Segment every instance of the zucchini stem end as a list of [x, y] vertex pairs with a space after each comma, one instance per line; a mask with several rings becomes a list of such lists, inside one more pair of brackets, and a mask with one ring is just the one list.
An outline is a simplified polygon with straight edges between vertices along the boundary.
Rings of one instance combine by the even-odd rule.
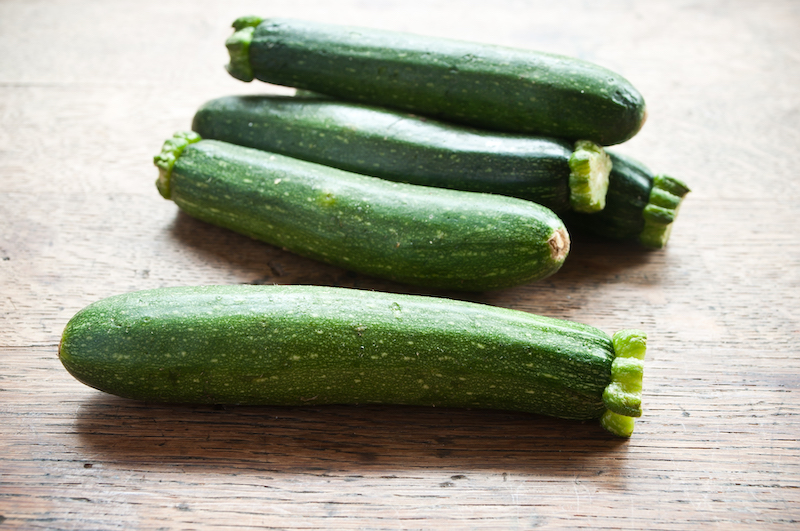
[[635, 418], [617, 414], [607, 409], [600, 419], [601, 426], [614, 435], [622, 437], [630, 437], [634, 431], [635, 423]]
[[650, 192], [649, 200], [642, 213], [644, 221], [644, 227], [639, 237], [640, 242], [646, 247], [657, 249], [665, 247], [670, 236], [673, 223], [677, 217], [680, 205], [684, 197], [690, 190], [681, 180], [665, 175], [655, 175], [653, 182], [653, 186]]
[[642, 412], [641, 402], [643, 370], [646, 351], [646, 334], [639, 330], [629, 329], [619, 331], [612, 337], [615, 353], [615, 357], [611, 369], [611, 382], [604, 391], [602, 398], [607, 410], [601, 418], [601, 425], [610, 432], [618, 435], [628, 437], [633, 431], [635, 417], [641, 416]]
[[575, 143], [575, 148], [568, 161], [570, 169], [569, 183], [571, 208], [576, 212], [591, 213], [604, 210], [609, 181], [609, 175], [612, 168], [612, 163], [610, 157], [600, 145], [587, 140], [580, 140]]
[[261, 17], [247, 16], [236, 19], [232, 25], [235, 31], [226, 41], [226, 46], [229, 52], [230, 60], [226, 67], [226, 69], [233, 77], [242, 81], [249, 82], [254, 79], [254, 75], [250, 60], [249, 51], [255, 29], [262, 21]]
[[154, 164], [159, 168], [159, 176], [156, 182], [156, 185], [159, 192], [165, 199], [171, 199], [171, 180], [172, 170], [176, 161], [186, 147], [190, 144], [200, 141], [201, 137], [196, 133], [192, 132], [183, 131], [177, 132], [169, 139], [164, 142], [161, 152], [154, 157]]

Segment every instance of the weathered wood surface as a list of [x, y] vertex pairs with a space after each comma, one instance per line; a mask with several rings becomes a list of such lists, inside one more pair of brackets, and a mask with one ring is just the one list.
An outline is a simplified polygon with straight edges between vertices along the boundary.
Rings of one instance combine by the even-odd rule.
[[[794, 529], [800, 519], [800, 306], [797, 154], [800, 149], [800, 5], [793, 1], [509, 2], [322, 2], [302, 0], [290, 3], [135, 0], [131, 2], [6, 0], [0, 3], [0, 492], [0, 529], [280, 528], [293, 529], [591, 528], [596, 529]], [[65, 322], [81, 307], [108, 294], [160, 286], [209, 283], [309, 283], [406, 292], [418, 290], [343, 272], [190, 219], [156, 194], [151, 158], [166, 137], [188, 126], [198, 104], [223, 94], [285, 90], [238, 82], [226, 75], [224, 42], [234, 17], [251, 13], [302, 17], [483, 41], [576, 55], [619, 71], [641, 89], [649, 103], [649, 120], [640, 135], [619, 148], [660, 171], [684, 178], [692, 187], [666, 251], [656, 252], [579, 237], [563, 270], [544, 282], [467, 299], [589, 323], [609, 331], [637, 325], [651, 335], [645, 382], [645, 414], [629, 442], [613, 439], [594, 424], [499, 412], [386, 407], [182, 408], [142, 405], [95, 392], [72, 379], [57, 362], [57, 344]]]

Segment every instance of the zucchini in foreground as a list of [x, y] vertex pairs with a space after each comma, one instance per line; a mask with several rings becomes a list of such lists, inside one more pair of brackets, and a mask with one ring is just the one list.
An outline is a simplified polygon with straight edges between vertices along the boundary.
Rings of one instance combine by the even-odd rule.
[[562, 221], [551, 210], [534, 203], [510, 197], [396, 183], [220, 141], [204, 140], [194, 133], [177, 133], [154, 159], [161, 172], [157, 184], [160, 193], [193, 217], [233, 230], [296, 253], [354, 271], [399, 282], [440, 289], [479, 291], [504, 288], [539, 280], [556, 272], [567, 257], [570, 239]]
[[569, 142], [551, 138], [497, 133], [454, 125], [387, 109], [334, 100], [326, 97], [226, 96], [207, 102], [195, 114], [191, 128], [203, 138], [219, 140], [281, 154], [345, 170], [399, 182], [478, 192], [493, 193], [534, 201], [559, 213], [570, 209], [588, 213], [604, 208], [611, 162], [601, 146], [589, 141]]
[[645, 247], [659, 249], [665, 247], [669, 239], [683, 199], [690, 191], [686, 184], [676, 178], [661, 174], [655, 174], [644, 164], [630, 157], [618, 153], [608, 152], [612, 162], [605, 208], [600, 212], [590, 214], [570, 213], [567, 222], [569, 227], [587, 231], [605, 237], [622, 240], [631, 239], [637, 240]]
[[313, 286], [241, 286], [167, 287], [124, 294], [97, 301], [77, 313], [67, 324], [59, 348], [60, 361], [74, 377], [88, 386], [126, 398], [164, 403], [203, 404], [286, 405], [374, 403], [515, 410], [572, 419], [597, 419], [614, 434], [629, 437], [641, 410], [642, 372], [646, 341], [643, 331], [623, 330], [611, 337], [591, 326], [485, 305], [439, 298]]
[[259, 80], [316, 92], [352, 101], [395, 108], [486, 129], [576, 140], [590, 140], [602, 145], [618, 144], [634, 136], [642, 127], [646, 116], [644, 99], [631, 83], [618, 74], [597, 65], [573, 58], [531, 51], [372, 29], [342, 26], [290, 19], [243, 17], [234, 22], [235, 33], [226, 42], [231, 59], [227, 68], [231, 75], [243, 81]]

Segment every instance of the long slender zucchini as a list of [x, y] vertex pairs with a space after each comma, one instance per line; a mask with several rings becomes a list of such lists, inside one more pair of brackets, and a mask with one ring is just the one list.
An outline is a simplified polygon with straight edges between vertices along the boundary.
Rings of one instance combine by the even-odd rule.
[[545, 137], [533, 137], [490, 132], [443, 123], [396, 111], [316, 97], [248, 96], [227, 96], [207, 102], [195, 114], [192, 127], [202, 138], [219, 140], [281, 154], [383, 179], [421, 185], [506, 195], [538, 202], [558, 213], [571, 209], [582, 212], [596, 212], [604, 207], [611, 163], [601, 146], [588, 141], [568, 142]]
[[439, 298], [311, 286], [239, 286], [165, 288], [128, 293], [97, 301], [77, 313], [66, 326], [59, 349], [60, 361], [75, 378], [91, 387], [126, 398], [165, 403], [283, 405], [375, 403], [516, 410], [573, 419], [601, 418], [602, 425], [617, 435], [630, 436], [636, 416], [641, 416], [641, 388], [646, 336], [636, 329], [617, 332], [612, 338], [594, 327], [502, 308]]
[[233, 23], [235, 33], [226, 42], [231, 59], [227, 69], [234, 77], [246, 81], [254, 79], [313, 91], [352, 101], [396, 108], [471, 126], [501, 131], [548, 136], [573, 140], [589, 140], [605, 145], [621, 143], [635, 135], [643, 125], [646, 114], [644, 101], [640, 93], [623, 77], [597, 65], [573, 58], [530, 51], [371, 29], [340, 26], [288, 19], [265, 19], [244, 16]]
[[190, 215], [301, 254], [354, 271], [406, 283], [444, 289], [479, 291], [504, 288], [541, 279], [559, 270], [569, 250], [569, 236], [561, 220], [549, 209], [534, 203], [510, 197], [396, 183], [220, 141], [202, 140], [194, 133], [180, 133], [165, 143], [162, 152], [154, 158], [161, 172], [157, 184], [160, 193]]
[[636, 239], [646, 247], [659, 249], [664, 247], [668, 241], [683, 198], [690, 190], [681, 180], [665, 175], [656, 175], [644, 164], [630, 157], [608, 151], [612, 164], [605, 208], [601, 211], [589, 215], [572, 213], [567, 221], [570, 228], [585, 230], [601, 236], [616, 239]]

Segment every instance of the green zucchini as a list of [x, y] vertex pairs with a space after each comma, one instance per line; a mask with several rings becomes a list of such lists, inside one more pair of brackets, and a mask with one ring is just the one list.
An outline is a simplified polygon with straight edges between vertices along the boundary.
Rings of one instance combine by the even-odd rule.
[[638, 330], [619, 331], [611, 338], [602, 331], [586, 325], [485, 305], [437, 298], [315, 286], [243, 286], [167, 287], [124, 294], [97, 301], [77, 313], [66, 325], [59, 348], [59, 358], [67, 370], [83, 384], [126, 398], [163, 403], [264, 405], [353, 404], [375, 403], [516, 410], [572, 419], [600, 418], [603, 425], [617, 435], [630, 436], [635, 417], [640, 415], [645, 336]]
[[571, 229], [582, 230], [613, 239], [636, 239], [646, 247], [658, 249], [665, 247], [668, 241], [683, 198], [690, 190], [681, 180], [665, 175], [656, 175], [644, 164], [630, 157], [608, 151], [612, 164], [606, 201], [606, 206], [603, 211], [590, 214], [570, 213], [570, 217], [566, 220]]
[[584, 141], [573, 143], [545, 137], [532, 137], [490, 132], [443, 123], [385, 109], [315, 97], [249, 96], [229, 96], [206, 102], [195, 114], [191, 128], [203, 138], [219, 140], [281, 154], [383, 179], [421, 185], [505, 195], [537, 202], [558, 213], [571, 209], [582, 212], [594, 212], [603, 209], [611, 164], [603, 149], [595, 143]]
[[166, 142], [154, 161], [161, 171], [157, 184], [160, 193], [193, 217], [230, 229], [305, 256], [354, 271], [405, 283], [441, 289], [479, 291], [504, 288], [545, 278], [560, 268], [569, 250], [569, 236], [560, 218], [542, 205], [510, 197], [396, 183], [220, 141], [202, 140], [194, 133], [180, 133]]
[[233, 23], [235, 33], [226, 42], [231, 59], [227, 69], [234, 77], [246, 81], [254, 79], [316, 92], [352, 101], [395, 108], [485, 129], [577, 140], [589, 140], [604, 145], [621, 143], [635, 135], [643, 125], [646, 116], [644, 98], [624, 77], [597, 65], [573, 58], [531, 51], [372, 29], [341, 26], [288, 19], [265, 19], [244, 16]]

